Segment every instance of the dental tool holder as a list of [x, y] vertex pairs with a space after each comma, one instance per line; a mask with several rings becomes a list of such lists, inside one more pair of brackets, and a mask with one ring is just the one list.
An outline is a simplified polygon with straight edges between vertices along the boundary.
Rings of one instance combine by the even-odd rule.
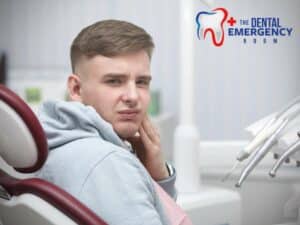
[[[298, 133], [300, 130], [300, 116], [288, 124], [283, 130], [279, 136], [277, 143], [269, 150], [274, 154], [276, 158], [282, 155], [288, 148], [290, 146], [296, 141], [300, 138], [299, 137]], [[246, 131], [251, 138], [255, 137], [259, 130], [261, 130], [264, 125], [274, 117], [274, 114], [271, 115], [266, 117], [258, 121], [246, 128]], [[298, 164], [300, 165], [300, 151], [298, 151], [290, 156], [290, 158], [297, 162], [299, 162]]]
[[[258, 122], [251, 126], [246, 129], [252, 131], [251, 134], [255, 137], [244, 148], [237, 157], [237, 161], [242, 161], [249, 157], [249, 161], [247, 162], [245, 167], [242, 169], [241, 174], [235, 187], [241, 187], [242, 184], [254, 169], [267, 154], [272, 150], [277, 156], [279, 152], [272, 149], [275, 147], [280, 149], [280, 145], [277, 143], [283, 142], [287, 140], [293, 139], [296, 134], [296, 139], [291, 143], [287, 143], [288, 149], [286, 150], [282, 148], [285, 153], [279, 159], [273, 167], [269, 173], [273, 178], [276, 174], [276, 171], [284, 160], [289, 160], [289, 156], [296, 155], [296, 160], [298, 166], [300, 163], [299, 156], [293, 153], [300, 151], [298, 148], [298, 131], [300, 123], [299, 118], [297, 118], [300, 114], [300, 96], [299, 96], [291, 102], [286, 106], [278, 112], [266, 119]], [[286, 138], [287, 132], [289, 137]], [[242, 155], [243, 157], [239, 157]]]

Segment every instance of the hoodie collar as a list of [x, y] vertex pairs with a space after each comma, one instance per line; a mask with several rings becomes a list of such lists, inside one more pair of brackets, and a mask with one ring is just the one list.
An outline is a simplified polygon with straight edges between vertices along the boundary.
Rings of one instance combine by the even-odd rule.
[[74, 101], [70, 102], [62, 101], [48, 101], [43, 103], [39, 111], [38, 116], [46, 134], [48, 141], [48, 145], [50, 150], [59, 146], [67, 143], [81, 138], [92, 137], [99, 137], [114, 144], [132, 151], [131, 146], [126, 144], [116, 133], [113, 129], [112, 125], [103, 119], [96, 111], [93, 107], [85, 105], [79, 102]]

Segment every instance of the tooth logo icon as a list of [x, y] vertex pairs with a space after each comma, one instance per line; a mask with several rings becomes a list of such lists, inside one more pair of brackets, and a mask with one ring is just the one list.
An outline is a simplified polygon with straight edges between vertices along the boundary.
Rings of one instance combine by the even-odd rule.
[[223, 44], [224, 40], [224, 23], [226, 20], [228, 16], [228, 11], [224, 8], [215, 8], [217, 9], [213, 9], [211, 12], [203, 11], [199, 12], [196, 17], [197, 29], [197, 35], [198, 39], [205, 39], [208, 33], [210, 33], [212, 38], [212, 41], [215, 46], [219, 47]]

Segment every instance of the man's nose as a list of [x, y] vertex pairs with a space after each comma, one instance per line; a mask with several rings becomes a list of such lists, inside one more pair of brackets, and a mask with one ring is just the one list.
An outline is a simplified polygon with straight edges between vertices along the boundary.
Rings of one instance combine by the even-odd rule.
[[135, 83], [128, 83], [128, 86], [127, 84], [123, 94], [123, 101], [127, 102], [125, 103], [129, 103], [134, 106], [137, 102], [139, 94]]

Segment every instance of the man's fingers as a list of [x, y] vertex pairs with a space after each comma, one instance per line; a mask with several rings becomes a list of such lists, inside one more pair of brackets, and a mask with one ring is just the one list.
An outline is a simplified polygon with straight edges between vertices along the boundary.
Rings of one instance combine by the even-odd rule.
[[142, 125], [142, 126], [145, 132], [153, 142], [158, 143], [160, 140], [159, 134], [157, 130], [153, 125], [149, 118], [147, 117], [143, 120]]
[[140, 135], [143, 142], [146, 148], [151, 146], [152, 142], [151, 139], [150, 139], [148, 134], [145, 130], [143, 126], [141, 126], [139, 130]]

